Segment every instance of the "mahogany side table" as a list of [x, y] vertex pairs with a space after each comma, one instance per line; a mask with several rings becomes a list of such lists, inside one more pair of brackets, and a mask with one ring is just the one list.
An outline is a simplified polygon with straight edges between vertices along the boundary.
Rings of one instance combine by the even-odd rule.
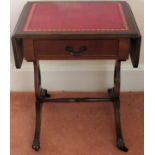
[[[34, 75], [35, 95], [36, 99], [35, 103], [36, 109], [36, 122], [35, 133], [32, 148], [38, 152], [40, 145], [41, 110], [44, 102], [108, 102], [112, 102], [114, 106], [116, 130], [116, 142], [118, 149], [127, 152], [128, 150], [124, 143], [121, 129], [120, 112], [120, 83], [121, 61], [127, 60], [130, 54], [133, 67], [138, 67], [141, 41], [141, 36], [137, 26], [132, 12], [127, 2], [114, 1], [96, 2], [35, 2], [26, 3], [17, 24], [12, 37], [12, 41], [15, 61], [16, 68], [21, 68], [22, 62], [24, 58], [29, 62], [33, 62], [34, 68]], [[101, 59], [111, 59], [116, 61], [114, 73], [114, 87], [108, 90], [109, 98], [53, 98], [48, 94], [46, 89], [41, 89], [41, 77], [39, 64], [39, 60], [98, 60]]]

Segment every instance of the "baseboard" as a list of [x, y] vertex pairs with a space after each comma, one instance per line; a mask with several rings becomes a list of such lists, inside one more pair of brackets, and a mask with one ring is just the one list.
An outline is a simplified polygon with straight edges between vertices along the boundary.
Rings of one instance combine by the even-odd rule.
[[[42, 86], [50, 91], [85, 91], [89, 92], [96, 91], [106, 91], [108, 87], [109, 88], [113, 86], [113, 76], [114, 66], [113, 64], [109, 65], [109, 64], [104, 65], [101, 63], [93, 63], [89, 64], [82, 62], [81, 61], [80, 65], [77, 63], [68, 64], [61, 62], [61, 65], [59, 61], [59, 65], [58, 63], [49, 64], [51, 65], [45, 64], [41, 65], [42, 81]], [[133, 69], [132, 66], [127, 63], [127, 65], [126, 66], [125, 63], [122, 65], [121, 76], [121, 90], [124, 91], [144, 91], [144, 72], [143, 65], [140, 65], [138, 69]], [[32, 91], [34, 90], [33, 69], [32, 65], [28, 65], [32, 63], [28, 63], [25, 65], [23, 65], [22, 69], [19, 70], [15, 69], [14, 65], [11, 65], [11, 91]]]

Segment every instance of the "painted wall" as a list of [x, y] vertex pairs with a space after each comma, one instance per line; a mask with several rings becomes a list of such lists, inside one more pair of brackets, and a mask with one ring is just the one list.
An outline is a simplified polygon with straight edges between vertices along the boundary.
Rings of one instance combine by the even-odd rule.
[[[57, 91], [105, 91], [109, 87], [113, 86], [113, 75], [114, 61], [104, 61], [99, 61], [45, 61], [41, 61], [42, 77], [42, 82], [44, 88], [45, 86], [48, 90]], [[122, 72], [121, 83], [122, 81], [121, 89], [124, 91], [144, 91], [144, 79], [143, 75], [144, 71], [143, 67], [144, 61], [144, 52], [143, 39], [142, 41], [140, 60], [140, 64], [138, 69], [133, 69], [130, 60], [122, 63]], [[10, 46], [11, 50], [10, 49], [11, 55], [11, 63], [10, 67], [11, 75], [11, 91], [33, 91], [33, 68], [32, 64], [25, 61], [24, 62], [20, 70], [15, 69], [13, 54], [12, 50], [12, 46]], [[127, 0], [131, 7], [142, 35], [142, 39], [144, 36], [144, 0]], [[11, 4], [11, 15], [10, 13], [11, 22], [10, 20], [11, 25], [10, 30], [11, 28], [11, 35], [16, 24], [23, 7], [27, 0], [10, 0]]]

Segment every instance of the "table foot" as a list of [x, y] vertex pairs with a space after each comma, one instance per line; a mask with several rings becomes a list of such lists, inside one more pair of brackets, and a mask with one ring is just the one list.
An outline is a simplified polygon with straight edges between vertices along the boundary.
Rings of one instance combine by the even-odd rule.
[[119, 138], [117, 141], [117, 148], [122, 151], [127, 152], [128, 152], [128, 149], [125, 145], [122, 138]]
[[38, 139], [34, 139], [33, 142], [32, 147], [35, 151], [39, 151], [40, 147], [40, 143]]

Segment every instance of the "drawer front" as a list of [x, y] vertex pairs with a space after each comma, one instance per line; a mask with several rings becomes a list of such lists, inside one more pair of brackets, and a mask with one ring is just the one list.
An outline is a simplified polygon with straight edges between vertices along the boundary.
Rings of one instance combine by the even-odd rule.
[[119, 41], [117, 40], [43, 40], [39, 39], [41, 40], [34, 40], [33, 42], [34, 50], [34, 54], [36, 58], [41, 59], [96, 59], [111, 58], [115, 58], [118, 56], [119, 46]]

